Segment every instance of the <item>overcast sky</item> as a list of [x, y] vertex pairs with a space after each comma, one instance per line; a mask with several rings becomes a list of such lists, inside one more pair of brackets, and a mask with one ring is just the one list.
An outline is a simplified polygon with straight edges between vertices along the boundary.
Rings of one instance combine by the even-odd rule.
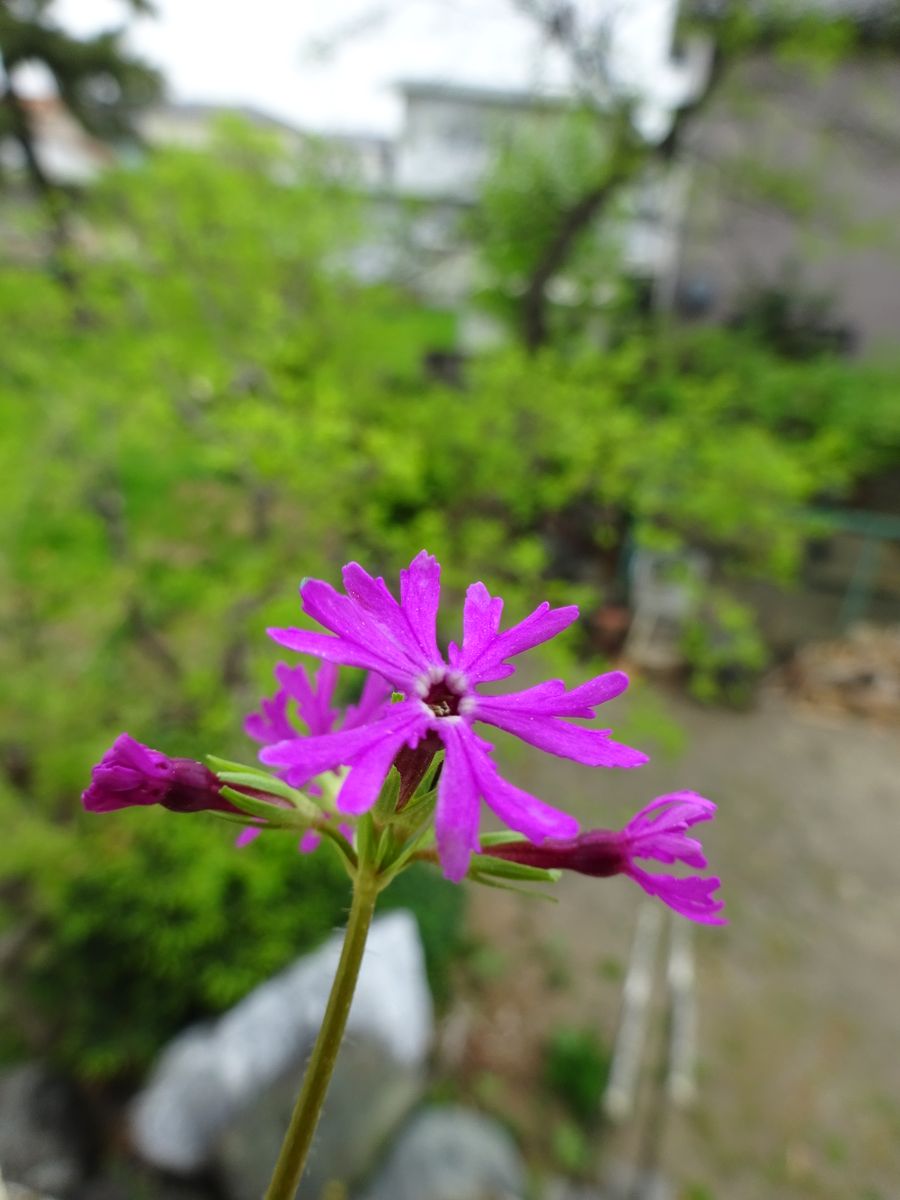
[[[568, 70], [561, 52], [548, 46], [533, 22], [516, 11], [514, 0], [331, 0], [326, 4], [318, 0], [157, 0], [158, 17], [133, 21], [128, 38], [134, 49], [163, 70], [173, 99], [250, 105], [301, 126], [322, 130], [394, 132], [401, 116], [393, 84], [400, 79], [440, 80], [504, 88], [565, 88]], [[666, 93], [668, 32], [674, 0], [579, 0], [578, 6], [588, 18], [615, 3], [622, 35], [617, 59], [625, 76], [651, 83], [656, 92]], [[125, 7], [114, 0], [58, 0], [56, 10], [66, 27], [85, 33], [122, 22]]]

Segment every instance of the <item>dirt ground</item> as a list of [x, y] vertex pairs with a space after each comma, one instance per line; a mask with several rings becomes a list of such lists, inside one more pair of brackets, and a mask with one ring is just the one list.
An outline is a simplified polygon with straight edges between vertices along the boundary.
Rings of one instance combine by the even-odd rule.
[[[593, 771], [531, 752], [511, 754], [497, 742], [514, 780], [577, 814], [586, 826], [617, 826], [652, 796], [691, 787], [721, 804], [716, 822], [700, 830], [712, 865], [722, 877], [729, 927], [695, 931], [699, 1017], [699, 1094], [693, 1106], [668, 1120], [659, 1149], [660, 1164], [680, 1200], [766, 1200], [770, 1197], [826, 1200], [893, 1200], [900, 1195], [900, 757], [897, 730], [801, 710], [779, 695], [767, 694], [749, 714], [703, 709], [678, 696], [663, 696], [664, 707], [686, 732], [686, 749], [676, 757], [659, 754], [638, 772]], [[566, 877], [558, 887], [558, 905], [530, 901], [502, 892], [473, 887], [470, 923], [482, 957], [444, 1027], [442, 1059], [484, 1103], [505, 1115], [526, 1145], [546, 1157], [551, 1114], [539, 1085], [542, 1047], [549, 1031], [563, 1022], [588, 1027], [610, 1044], [616, 1031], [624, 973], [642, 894], [630, 881]], [[596, 1133], [593, 1147], [602, 1163], [633, 1153], [628, 1128]], [[621, 708], [608, 717], [618, 731]]]

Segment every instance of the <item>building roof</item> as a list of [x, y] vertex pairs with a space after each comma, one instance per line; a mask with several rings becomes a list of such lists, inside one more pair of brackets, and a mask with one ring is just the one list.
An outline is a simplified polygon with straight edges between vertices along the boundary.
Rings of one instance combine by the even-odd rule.
[[465, 101], [490, 106], [520, 108], [539, 108], [562, 109], [570, 108], [577, 104], [577, 98], [574, 93], [552, 92], [541, 92], [525, 89], [501, 89], [444, 81], [414, 80], [398, 80], [394, 87], [407, 97], [424, 97]]

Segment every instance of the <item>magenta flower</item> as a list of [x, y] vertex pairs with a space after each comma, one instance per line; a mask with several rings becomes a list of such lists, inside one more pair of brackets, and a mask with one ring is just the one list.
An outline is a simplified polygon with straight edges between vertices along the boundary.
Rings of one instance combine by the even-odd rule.
[[[343, 711], [332, 704], [339, 669], [331, 662], [323, 662], [312, 681], [303, 666], [290, 667], [286, 664], [277, 664], [275, 674], [280, 687], [273, 697], [261, 701], [259, 710], [245, 718], [244, 730], [250, 737], [266, 746], [303, 735], [293, 721], [297, 717], [304, 726], [307, 735], [316, 736], [332, 732], [336, 728], [351, 729], [379, 717], [392, 691], [384, 679], [372, 672], [367, 675], [359, 702]], [[306, 854], [317, 848], [321, 841], [322, 834], [310, 829], [300, 838], [299, 849]], [[238, 835], [236, 843], [240, 848], [255, 839], [261, 831], [258, 827], [249, 827]], [[353, 835], [350, 827], [342, 824], [341, 831], [348, 838]], [[294, 777], [293, 786], [301, 786], [309, 781]]]
[[705, 924], [726, 924], [725, 919], [718, 916], [725, 903], [712, 895], [720, 885], [718, 877], [678, 876], [651, 873], [636, 865], [635, 858], [649, 859], [668, 864], [679, 862], [702, 870], [708, 865], [700, 841], [686, 835], [686, 831], [695, 824], [712, 818], [717, 810], [714, 803], [692, 792], [685, 791], [668, 794], [656, 799], [644, 808], [620, 831], [594, 830], [570, 839], [548, 839], [539, 845], [521, 841], [498, 844], [483, 850], [486, 855], [541, 868], [570, 870], [597, 877], [625, 874], [639, 884], [649, 895], [657, 897], [681, 915]]
[[337, 799], [340, 811], [361, 814], [373, 805], [392, 763], [404, 747], [430, 754], [442, 746], [446, 753], [438, 789], [435, 828], [441, 862], [446, 876], [457, 881], [465, 875], [471, 853], [477, 850], [480, 798], [507, 824], [537, 843], [548, 837], [573, 837], [577, 821], [501, 778], [489, 754], [492, 747], [473, 732], [474, 721], [495, 725], [546, 751], [592, 766], [636, 767], [646, 762], [646, 755], [610, 740], [609, 733], [574, 725], [563, 718], [591, 718], [597, 706], [623, 692], [628, 682], [623, 672], [606, 673], [568, 692], [559, 679], [504, 696], [483, 696], [478, 687], [507, 677], [516, 670], [507, 660], [556, 636], [578, 617], [576, 606], [552, 609], [545, 602], [526, 619], [500, 633], [502, 599], [492, 597], [482, 583], [471, 584], [465, 597], [462, 646], [451, 645], [446, 660], [437, 648], [436, 625], [440, 588], [440, 567], [434, 557], [422, 551], [401, 574], [399, 604], [381, 578], [373, 578], [354, 562], [343, 570], [345, 596], [323, 581], [307, 580], [300, 586], [304, 610], [335, 636], [293, 628], [268, 630], [285, 647], [333, 662], [377, 672], [406, 698], [388, 706], [381, 716], [355, 728], [303, 738], [291, 737], [262, 749], [261, 761], [284, 769], [286, 779], [295, 785], [338, 765], [350, 768]]
[[204, 764], [185, 758], [171, 758], [138, 742], [126, 733], [122, 733], [92, 771], [92, 782], [81, 798], [86, 811], [102, 813], [127, 807], [158, 804], [177, 812], [192, 812], [212, 809], [233, 812], [240, 811], [221, 796], [221, 782]]
[[244, 730], [253, 739], [265, 745], [299, 737], [302, 733], [291, 718], [291, 702], [295, 705], [294, 715], [304, 724], [306, 735], [315, 736], [331, 732], [338, 728], [348, 730], [378, 718], [391, 695], [391, 686], [374, 672], [367, 674], [358, 705], [350, 705], [343, 711], [331, 705], [339, 671], [333, 662], [324, 661], [312, 681], [304, 666], [291, 667], [286, 664], [277, 664], [275, 674], [280, 687], [273, 697], [261, 701], [260, 710], [249, 715], [244, 721]]

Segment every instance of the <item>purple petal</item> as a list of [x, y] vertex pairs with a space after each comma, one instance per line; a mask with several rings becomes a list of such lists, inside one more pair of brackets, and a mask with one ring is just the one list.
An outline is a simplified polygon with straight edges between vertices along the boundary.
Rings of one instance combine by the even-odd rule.
[[[293, 667], [279, 663], [275, 670], [276, 677], [282, 689], [296, 701], [299, 714], [309, 734], [315, 736], [330, 732], [333, 728], [340, 711], [330, 705], [338, 675], [336, 664], [327, 661], [321, 663], [312, 683], [305, 668], [301, 665]], [[287, 736], [296, 736], [296, 731]]]
[[444, 722], [440, 730], [446, 753], [438, 787], [438, 796], [435, 817], [435, 829], [438, 852], [445, 877], [458, 883], [467, 873], [471, 854], [479, 850], [478, 833], [481, 788], [472, 762], [466, 727], [462, 723], [451, 725]]
[[428, 729], [428, 718], [421, 710], [421, 706], [414, 702], [391, 707], [407, 709], [406, 718], [402, 723], [392, 722], [392, 727], [353, 759], [351, 769], [344, 782], [337, 797], [337, 807], [342, 813], [359, 814], [368, 811], [376, 801], [395, 757], [404, 743], [414, 747]]
[[523, 834], [532, 842], [539, 843], [548, 838], [572, 838], [578, 833], [579, 823], [573, 816], [556, 809], [514, 785], [500, 776], [495, 766], [485, 755], [481, 754], [478, 764], [478, 776], [486, 803], [505, 825]]
[[377, 672], [404, 690], [409, 690], [413, 686], [415, 675], [405, 670], [400, 670], [395, 662], [380, 652], [380, 646], [363, 646], [339, 637], [335, 637], [295, 627], [267, 629], [267, 633], [273, 640], [291, 650], [312, 655], [330, 662]]
[[341, 727], [346, 730], [368, 723], [381, 715], [381, 709], [387, 704], [392, 692], [392, 686], [379, 675], [370, 671], [366, 676], [361, 695], [357, 705], [348, 707]]
[[477, 582], [468, 587], [465, 598], [463, 616], [463, 645], [461, 649], [452, 643], [449, 648], [449, 658], [452, 666], [460, 670], [465, 670], [463, 663], [473, 661], [497, 638], [504, 603], [501, 597], [493, 598], [483, 583]]
[[728, 923], [726, 919], [718, 916], [724, 906], [724, 901], [714, 898], [712, 894], [722, 885], [718, 877], [704, 877], [692, 876], [679, 878], [667, 875], [653, 875], [631, 864], [626, 873], [649, 895], [657, 897], [679, 914], [700, 923], [715, 925], [724, 925]]
[[287, 711], [289, 697], [285, 691], [281, 690], [272, 697], [261, 699], [259, 710], [248, 715], [244, 722], [244, 731], [250, 737], [264, 745], [296, 736], [296, 731], [288, 718]]
[[[512, 672], [504, 661], [554, 637], [578, 618], [578, 609], [575, 605], [552, 609], [546, 601], [522, 621], [500, 634], [496, 632], [500, 611], [483, 585], [477, 584], [468, 590], [473, 596], [473, 635], [469, 640], [469, 623], [464, 624], [464, 637], [462, 649], [453, 665], [465, 673], [473, 683], [490, 681], [505, 677]], [[474, 593], [475, 588], [484, 589]]]
[[659, 797], [644, 808], [630, 821], [623, 831], [623, 837], [627, 839], [630, 854], [638, 857], [651, 858], [664, 863], [680, 862], [703, 869], [707, 864], [700, 841], [686, 835], [686, 830], [698, 822], [711, 819], [716, 811], [716, 804], [692, 792], [678, 792]]
[[379, 633], [395, 647], [395, 655], [402, 656], [404, 662], [415, 673], [421, 673], [436, 661], [441, 661], [438, 654], [428, 655], [420, 643], [406, 613], [390, 591], [381, 577], [373, 578], [358, 563], [352, 562], [343, 568], [343, 579], [348, 598], [361, 609], [370, 632]]
[[299, 842], [298, 847], [299, 851], [305, 854], [313, 852], [320, 844], [323, 836], [315, 830], [310, 829], [303, 834]]
[[496, 701], [502, 708], [538, 716], [563, 716], [589, 718], [595, 715], [595, 708], [625, 691], [628, 685], [628, 676], [619, 670], [600, 675], [569, 691], [562, 680], [547, 681], [530, 688], [496, 697], [485, 697], [478, 703], [489, 705]]
[[242, 830], [237, 836], [234, 843], [237, 848], [242, 848], [257, 838], [261, 832], [261, 828], [250, 826]]
[[478, 699], [474, 715], [478, 719], [500, 728], [547, 752], [595, 767], [635, 768], [646, 763], [649, 758], [641, 752], [612, 741], [606, 731], [593, 730], [570, 724], [560, 719], [505, 709], [504, 697]]
[[409, 627], [426, 661], [432, 664], [442, 662], [436, 639], [436, 624], [440, 595], [440, 566], [435, 557], [423, 550], [413, 559], [408, 568], [400, 572], [400, 592], [402, 609]]
[[428, 666], [413, 639], [398, 604], [381, 579], [375, 580], [356, 563], [349, 563], [342, 572], [348, 595], [342, 595], [324, 581], [308, 580], [300, 587], [304, 610], [326, 628], [343, 639], [364, 648], [372, 648], [388, 662], [394, 664], [394, 673], [418, 675]]
[[388, 740], [402, 742], [415, 724], [428, 722], [419, 700], [389, 705], [386, 712], [379, 721], [353, 729], [314, 737], [298, 738], [281, 742], [260, 751], [260, 760], [268, 764], [286, 768], [286, 780], [294, 787], [327, 770], [354, 765], [359, 757]]
[[142, 773], [161, 769], [169, 760], [160, 752], [153, 750], [139, 742], [127, 733], [122, 733], [117, 738], [101, 762], [103, 766], [107, 760], [123, 763]]
[[383, 736], [382, 722], [359, 728], [311, 737], [289, 739], [264, 748], [259, 753], [260, 760], [266, 764], [289, 769], [288, 782], [295, 786], [293, 779], [302, 777], [304, 781], [324, 772], [352, 762], [354, 758]]

